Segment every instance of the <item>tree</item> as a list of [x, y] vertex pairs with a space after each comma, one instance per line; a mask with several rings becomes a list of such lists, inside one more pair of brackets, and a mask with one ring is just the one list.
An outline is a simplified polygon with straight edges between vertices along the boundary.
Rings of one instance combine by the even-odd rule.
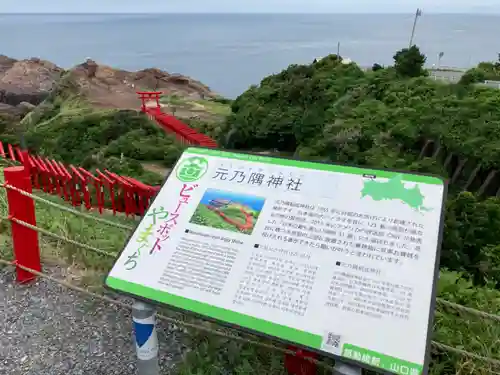
[[423, 68], [426, 61], [426, 56], [422, 54], [417, 46], [413, 45], [413, 46], [409, 48], [405, 48], [399, 51], [394, 55], [395, 67], [396, 71], [400, 76], [405, 77], [415, 77], [428, 75], [427, 74], [426, 70]]
[[372, 71], [376, 71], [384, 69], [383, 66], [379, 65], [381, 64], [375, 63], [374, 63], [372, 67]]
[[472, 68], [467, 71], [460, 79], [459, 83], [463, 85], [468, 85], [476, 83], [484, 82], [486, 79], [486, 75], [483, 70], [476, 68]]
[[496, 81], [500, 81], [500, 61], [494, 63], [492, 62], [481, 62], [475, 67], [468, 70], [462, 77], [460, 81], [461, 84], [468, 84], [484, 82], [486, 80]]

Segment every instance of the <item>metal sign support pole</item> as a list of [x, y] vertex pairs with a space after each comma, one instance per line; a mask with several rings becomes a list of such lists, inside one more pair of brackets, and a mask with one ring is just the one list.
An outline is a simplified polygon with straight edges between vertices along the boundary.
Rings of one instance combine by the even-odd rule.
[[363, 370], [359, 367], [354, 365], [346, 364], [340, 361], [336, 361], [336, 363], [334, 369], [334, 374], [337, 375], [361, 375]]
[[137, 365], [138, 375], [159, 375], [160, 373], [158, 354], [158, 343], [155, 318], [155, 309], [149, 305], [139, 301], [135, 301], [132, 308], [132, 315], [134, 327], [137, 358]]

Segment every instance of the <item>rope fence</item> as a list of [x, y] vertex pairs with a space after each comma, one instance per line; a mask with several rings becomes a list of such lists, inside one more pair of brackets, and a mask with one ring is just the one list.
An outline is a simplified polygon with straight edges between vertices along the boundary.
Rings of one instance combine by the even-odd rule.
[[[17, 258], [16, 247], [22, 242], [16, 243], [15, 226], [24, 230], [34, 231], [38, 239], [38, 233], [73, 245], [100, 255], [115, 259], [118, 254], [100, 249], [91, 245], [76, 241], [43, 228], [31, 223], [24, 216], [20, 219], [15, 215], [24, 211], [21, 207], [15, 213], [11, 212], [11, 203], [9, 199], [9, 216], [0, 216], [1, 220], [10, 221], [12, 225], [12, 232], [14, 252], [17, 259], [12, 261], [0, 258], [0, 264], [7, 266], [12, 266], [27, 273], [58, 284], [63, 287], [73, 290], [87, 296], [107, 302], [128, 310], [132, 309], [132, 305], [89, 290], [59, 279], [41, 271], [41, 268], [27, 266], [25, 262]], [[14, 192], [25, 201], [18, 200], [21, 206], [31, 202], [34, 213], [34, 201], [42, 203], [82, 218], [130, 232], [134, 227], [117, 223], [76, 210], [51, 201], [33, 194], [21, 188], [8, 183], [0, 184], [0, 186], [9, 191]], [[170, 323], [197, 330], [229, 339], [294, 356], [300, 355], [295, 351], [279, 346], [247, 338], [220, 330], [207, 327], [159, 314], [158, 318]], [[484, 362], [500, 369], [500, 360], [473, 353], [460, 348], [456, 348], [436, 341], [432, 341], [432, 346], [434, 350], [445, 353], [452, 353], [459, 356]], [[492, 320], [496, 323], [500, 323], [500, 316], [482, 311], [445, 300], [437, 297], [437, 304], [456, 311], [466, 313], [484, 319]], [[334, 371], [332, 365], [320, 360], [302, 355], [301, 359], [308, 361], [322, 368]], [[38, 242], [36, 246], [38, 250]]]
[[58, 234], [51, 232], [47, 230], [18, 219], [10, 217], [2, 217], [3, 220], [10, 220], [22, 226], [35, 231], [42, 234], [56, 239], [62, 241], [72, 244], [76, 246], [108, 257], [115, 258], [118, 254], [101, 250], [93, 246], [86, 244], [70, 239]]
[[134, 229], [132, 226], [127, 225], [118, 223], [99, 217], [88, 214], [87, 213], [78, 211], [74, 209], [57, 203], [33, 194], [29, 193], [25, 191], [5, 183], [0, 185], [0, 187], [4, 187], [6, 189], [12, 190], [17, 192], [24, 196], [31, 198], [34, 200], [58, 209], [86, 219], [92, 220], [109, 226], [130, 231]]
[[[132, 231], [134, 227], [117, 223], [73, 209], [51, 201], [9, 185], [7, 184], [0, 184], [0, 186], [18, 192], [24, 196], [28, 197], [40, 202], [61, 210], [86, 219], [121, 229]], [[56, 239], [62, 241], [70, 243], [76, 246], [108, 257], [115, 258], [118, 254], [102, 250], [90, 245], [73, 240], [20, 220], [14, 218], [3, 216], [1, 220], [10, 220], [28, 228], [36, 231], [42, 234]], [[479, 317], [493, 320], [500, 323], [500, 315], [495, 315], [448, 301], [438, 297], [436, 300], [438, 304], [451, 308], [460, 312], [468, 313]]]
[[436, 299], [437, 303], [455, 310], [460, 312], [464, 312], [482, 318], [493, 320], [500, 323], [500, 315], [497, 315], [485, 312], [448, 301], [438, 297]]

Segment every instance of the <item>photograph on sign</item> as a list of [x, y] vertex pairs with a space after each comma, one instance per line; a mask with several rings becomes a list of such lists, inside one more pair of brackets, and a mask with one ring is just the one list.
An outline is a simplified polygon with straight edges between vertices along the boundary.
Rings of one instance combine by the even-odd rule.
[[189, 148], [183, 153], [116, 261], [105, 281], [106, 287], [138, 298], [180, 309], [239, 328], [271, 337], [369, 368], [388, 373], [411, 375], [427, 373], [431, 322], [438, 265], [446, 184], [440, 178], [402, 172], [369, 169], [201, 148]]
[[207, 189], [203, 196], [190, 221], [190, 223], [206, 226], [219, 229], [223, 229], [242, 233], [251, 234], [266, 199], [260, 197], [244, 194], [218, 190], [214, 189]]

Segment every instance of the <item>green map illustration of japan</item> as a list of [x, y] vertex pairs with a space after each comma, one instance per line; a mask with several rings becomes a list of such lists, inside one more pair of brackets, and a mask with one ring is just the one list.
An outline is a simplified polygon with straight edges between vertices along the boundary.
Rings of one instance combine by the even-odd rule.
[[368, 196], [376, 201], [387, 200], [399, 200], [416, 210], [421, 211], [430, 211], [431, 209], [423, 207], [424, 197], [418, 185], [410, 188], [406, 188], [403, 183], [403, 175], [397, 175], [386, 182], [382, 182], [374, 180], [369, 180], [365, 181], [361, 193], [361, 198]]

